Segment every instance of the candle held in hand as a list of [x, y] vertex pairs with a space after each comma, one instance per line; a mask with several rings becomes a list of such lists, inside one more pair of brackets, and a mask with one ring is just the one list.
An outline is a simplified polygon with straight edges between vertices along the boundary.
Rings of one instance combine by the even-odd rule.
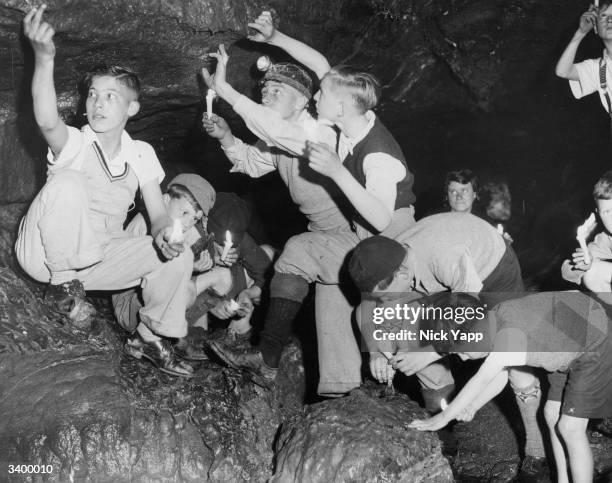
[[577, 239], [584, 254], [584, 262], [588, 265], [591, 261], [587, 246], [586, 241], [597, 225], [596, 217], [595, 217], [594, 213], [591, 213], [584, 223], [578, 227], [576, 239]]
[[213, 101], [216, 96], [216, 92], [212, 89], [208, 89], [206, 96], [206, 110], [207, 116], [210, 120], [211, 119], [212, 113], [212, 107]]
[[230, 249], [232, 248], [232, 239], [230, 231], [226, 231], [226, 232], [223, 251], [222, 253], [221, 260], [224, 261], [228, 254]]
[[182, 224], [179, 219], [175, 219], [173, 223], [173, 229], [168, 241], [171, 243], [179, 243], [183, 242], [184, 238], [183, 228]]

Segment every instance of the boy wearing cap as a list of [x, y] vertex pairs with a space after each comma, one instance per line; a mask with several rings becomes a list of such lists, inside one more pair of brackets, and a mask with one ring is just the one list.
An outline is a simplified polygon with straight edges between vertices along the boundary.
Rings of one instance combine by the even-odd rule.
[[[116, 66], [100, 66], [85, 77], [87, 125], [81, 130], [66, 126], [59, 116], [53, 78], [55, 50], [52, 27], [42, 19], [46, 5], [30, 10], [23, 20], [24, 32], [33, 47], [35, 64], [32, 85], [34, 116], [49, 147], [47, 181], [32, 203], [20, 226], [15, 249], [20, 266], [33, 278], [48, 285], [46, 299], [52, 302], [57, 310], [74, 322], [85, 326], [89, 324], [85, 290], [117, 290], [142, 284], [144, 304], [140, 312], [148, 348], [155, 356], [161, 369], [175, 375], [189, 376], [190, 372], [176, 362], [170, 343], [164, 337], [183, 337], [186, 333], [185, 309], [188, 285], [194, 258], [184, 244], [170, 242], [172, 224], [166, 212], [159, 185], [164, 173], [152, 147], [144, 142], [132, 140], [124, 130], [127, 121], [138, 112], [139, 79], [131, 70]], [[153, 236], [131, 238], [122, 228], [138, 188], [142, 194], [153, 229]]]
[[[183, 173], [170, 180], [166, 193], [162, 196], [169, 216], [173, 220], [179, 220], [182, 233], [178, 236], [183, 238], [186, 245], [192, 247], [202, 236], [196, 225], [201, 224], [202, 220], [206, 218], [215, 201], [215, 189], [200, 175]], [[112, 299], [115, 315], [120, 325], [131, 332], [135, 329], [138, 334], [143, 333], [144, 328], [138, 318], [138, 312], [142, 306], [136, 289], [131, 289], [113, 294]], [[132, 237], [142, 237], [150, 233], [150, 223], [145, 214], [139, 213], [132, 220], [126, 228], [126, 232]], [[192, 360], [201, 360], [206, 358], [204, 353], [189, 345], [186, 338], [181, 337], [175, 347], [176, 354], [185, 359]], [[204, 249], [199, 253], [194, 253], [193, 272], [203, 272], [209, 270], [213, 265], [214, 251]], [[126, 348], [129, 354], [139, 357], [151, 358], [145, 348], [141, 334], [127, 341]], [[187, 305], [192, 305], [195, 297], [195, 284], [191, 283], [188, 287], [189, 293]]]
[[[213, 348], [228, 364], [252, 368], [260, 365], [262, 372], [271, 373], [268, 369], [277, 367], [282, 349], [291, 331], [291, 323], [297, 314], [307, 293], [309, 283], [317, 282], [331, 286], [339, 283], [340, 268], [349, 252], [359, 240], [383, 230], [392, 236], [414, 221], [412, 204], [415, 198], [412, 192], [412, 176], [407, 169], [401, 150], [393, 138], [369, 109], [377, 103], [380, 89], [376, 80], [368, 74], [353, 71], [349, 68], [340, 68], [333, 71], [333, 78], [341, 82], [349, 82], [356, 86], [351, 93], [364, 104], [356, 108], [346, 103], [342, 120], [327, 110], [321, 117], [334, 121], [343, 133], [340, 139], [344, 166], [340, 161], [332, 144], [303, 129], [283, 125], [271, 126], [265, 122], [265, 113], [251, 105], [249, 101], [234, 90], [225, 80], [225, 68], [228, 58], [224, 48], [220, 46], [219, 52], [213, 55], [219, 60], [213, 81], [206, 71], [204, 76], [220, 95], [234, 106], [254, 132], [269, 144], [308, 156], [312, 170], [324, 176], [343, 192], [351, 205], [345, 208], [351, 219], [351, 227], [341, 230], [302, 234], [289, 239], [275, 267], [275, 275], [272, 282], [271, 307], [265, 324], [259, 349], [250, 354], [236, 354], [221, 347]], [[340, 317], [325, 325], [317, 316], [318, 335], [332, 327], [347, 329], [341, 339], [351, 346], [344, 353], [348, 360], [332, 357], [338, 353], [332, 346], [327, 350], [321, 346], [319, 361], [322, 375], [326, 374], [330, 362], [340, 366], [348, 363], [358, 368], [354, 355], [357, 351], [355, 342], [350, 342], [350, 313], [346, 309], [344, 320]], [[300, 43], [312, 56], [322, 60], [326, 67], [317, 69], [306, 55], [299, 57], [321, 77], [330, 69], [326, 61], [318, 52]], [[342, 393], [351, 387], [342, 388], [343, 382], [331, 380], [330, 389], [318, 393]], [[342, 305], [343, 297], [338, 289], [334, 298], [327, 299], [329, 313], [336, 304]], [[323, 97], [319, 94], [317, 105], [320, 116]], [[265, 28], [255, 22], [254, 27], [261, 31]], [[290, 54], [294, 51], [282, 44]]]
[[[503, 300], [518, 297], [524, 289], [519, 263], [514, 252], [495, 228], [483, 220], [469, 213], [443, 213], [421, 219], [394, 240], [379, 236], [370, 238], [359, 243], [350, 260], [349, 270], [355, 283], [363, 294], [372, 293], [379, 302], [409, 303], [414, 300], [414, 293], [428, 295], [446, 291], [478, 293], [481, 300], [490, 308]], [[526, 431], [525, 459], [522, 466], [526, 469], [531, 465], [538, 467], [545, 465], [543, 443], [536, 416], [540, 406], [541, 392], [538, 379], [529, 370], [512, 369], [510, 380]], [[440, 399], [453, 390], [454, 382], [451, 373], [436, 360], [440, 357], [429, 347], [397, 353], [390, 361], [393, 368], [409, 375], [420, 373], [429, 365], [427, 373], [435, 375], [428, 380], [419, 377], [426, 387], [423, 393], [430, 409], [438, 411]], [[373, 303], [365, 302], [357, 313], [361, 318], [362, 333], [367, 342], [376, 327], [372, 320]], [[386, 359], [378, 352], [371, 363], [376, 374], [385, 375]]]

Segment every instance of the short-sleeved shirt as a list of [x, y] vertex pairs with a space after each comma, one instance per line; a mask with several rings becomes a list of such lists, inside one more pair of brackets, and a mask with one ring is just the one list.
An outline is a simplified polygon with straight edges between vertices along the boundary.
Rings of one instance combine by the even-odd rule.
[[126, 168], [126, 163], [130, 165], [138, 181], [140, 187], [155, 179], [160, 184], [165, 174], [152, 146], [145, 142], [134, 140], [124, 130], [121, 136], [121, 147], [118, 155], [111, 159], [104, 152], [95, 132], [91, 129], [89, 125], [85, 125], [81, 130], [68, 126], [68, 139], [64, 147], [58, 155], [54, 155], [50, 149], [47, 158], [49, 163], [48, 176], [61, 169], [72, 169], [80, 172], [88, 149], [97, 150], [104, 162], [106, 167], [111, 175], [117, 177], [122, 175]]
[[[579, 77], [579, 81], [569, 80], [571, 90], [575, 98], [579, 99], [595, 92], [599, 93], [600, 99], [603, 106], [607, 112], [608, 107], [604, 92], [601, 88], [600, 77], [600, 58], [595, 59], [589, 59], [574, 65]], [[607, 87], [608, 95], [612, 96], [612, 86], [610, 80], [612, 80], [612, 62], [608, 59], [606, 63]]]

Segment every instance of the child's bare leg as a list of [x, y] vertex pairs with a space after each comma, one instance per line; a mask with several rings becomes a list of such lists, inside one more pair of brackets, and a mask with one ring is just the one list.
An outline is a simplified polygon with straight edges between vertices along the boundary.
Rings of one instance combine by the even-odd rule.
[[558, 483], [569, 483], [569, 478], [567, 470], [567, 465], [565, 449], [557, 434], [557, 423], [559, 422], [561, 402], [557, 401], [552, 401], [548, 400], [544, 407], [544, 415], [549, 431], [550, 438], [556, 466], [557, 480]]
[[198, 296], [208, 288], [213, 288], [221, 295], [225, 295], [231, 288], [231, 274], [229, 269], [221, 267], [217, 267], [205, 273], [192, 277], [189, 290], [189, 294], [188, 307], [192, 306]]
[[583, 275], [583, 283], [588, 289], [594, 292], [612, 292], [612, 263], [610, 262], [594, 259], [591, 268]]
[[208, 313], [206, 313], [201, 316], [193, 323], [193, 327], [199, 327], [205, 330], [208, 330]]
[[572, 478], [572, 483], [590, 483], [593, 479], [593, 457], [586, 431], [588, 422], [588, 418], [581, 418], [562, 414], [559, 420], [558, 429], [567, 447]]

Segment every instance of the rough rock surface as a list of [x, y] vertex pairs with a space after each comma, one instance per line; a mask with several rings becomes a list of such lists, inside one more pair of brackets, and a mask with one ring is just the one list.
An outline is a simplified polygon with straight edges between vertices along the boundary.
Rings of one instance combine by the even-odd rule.
[[425, 416], [425, 411], [404, 396], [379, 397], [375, 388], [364, 388], [352, 392], [349, 396], [311, 406], [303, 414], [284, 424], [277, 443], [276, 470], [271, 481], [278, 482], [304, 481], [313, 482], [352, 481], [383, 482], [387, 481], [408, 482], [449, 482], [454, 481], [449, 462], [442, 456], [440, 442], [435, 434], [419, 432], [407, 427], [411, 420]]

